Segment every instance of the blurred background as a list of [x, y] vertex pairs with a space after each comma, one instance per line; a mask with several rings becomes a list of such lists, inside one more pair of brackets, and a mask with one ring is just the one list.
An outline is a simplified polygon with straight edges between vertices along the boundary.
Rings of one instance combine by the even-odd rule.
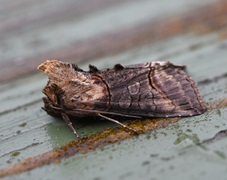
[[[227, 2], [223, 0], [189, 0], [139, 0], [65, 0], [0, 0], [0, 82], [2, 82], [32, 73], [37, 72], [36, 67], [47, 59], [54, 59], [79, 63], [104, 57], [114, 55], [160, 41], [175, 36], [179, 36], [183, 34], [198, 34], [209, 33], [215, 31], [219, 31], [225, 27], [227, 23]], [[226, 37], [226, 33], [222, 33], [221, 38]]]
[[[37, 70], [37, 66], [49, 59], [54, 59], [78, 64], [81, 68], [86, 70], [89, 63], [101, 68], [113, 67], [114, 64], [120, 63], [124, 65], [156, 61], [170, 61], [176, 64], [187, 65], [187, 73], [198, 83], [198, 87], [206, 103], [216, 105], [215, 102], [222, 102], [219, 108], [195, 117], [183, 118], [177, 122], [170, 124], [165, 128], [161, 128], [128, 140], [106, 146], [85, 154], [79, 154], [64, 159], [58, 164], [54, 163], [10, 176], [3, 177], [6, 179], [36, 179], [89, 179], [93, 180], [108, 179], [150, 179], [154, 180], [163, 179], [218, 179], [226, 180], [227, 146], [226, 138], [206, 145], [207, 149], [203, 150], [188, 139], [178, 144], [174, 144], [178, 138], [186, 134], [184, 137], [195, 137], [201, 140], [212, 138], [219, 130], [227, 129], [227, 113], [226, 109], [227, 95], [227, 59], [227, 0], [69, 0], [0, 0], [0, 142], [0, 177], [3, 169], [30, 157], [37, 156], [55, 148], [59, 148], [76, 139], [70, 128], [61, 118], [57, 119], [49, 116], [41, 109], [43, 96], [42, 89], [46, 84], [48, 79], [44, 73]], [[108, 121], [99, 121], [93, 118], [79, 120], [75, 117], [72, 121], [75, 128], [80, 135], [94, 135], [108, 127], [116, 129], [117, 125]], [[15, 172], [13, 168], [9, 169], [8, 174]]]

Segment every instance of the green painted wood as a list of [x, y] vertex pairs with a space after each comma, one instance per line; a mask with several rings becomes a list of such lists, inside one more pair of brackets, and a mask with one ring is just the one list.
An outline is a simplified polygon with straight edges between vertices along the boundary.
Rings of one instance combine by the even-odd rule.
[[[173, 143], [185, 134], [192, 136], [196, 134], [201, 141], [212, 137], [219, 131], [227, 128], [226, 118], [227, 114], [227, 107], [217, 109], [199, 116], [188, 118], [182, 118], [179, 122], [172, 124], [165, 128], [159, 129], [143, 135], [98, 149], [86, 154], [79, 154], [63, 160], [57, 164], [52, 164], [10, 176], [3, 177], [2, 179], [89, 179], [93, 180], [102, 179], [203, 179], [226, 179], [227, 170], [226, 165], [227, 159], [220, 156], [217, 151], [227, 157], [226, 142], [226, 137], [205, 145], [207, 150], [194, 145], [192, 141], [187, 139], [178, 144]], [[45, 27], [38, 23], [38, 28], [31, 26], [22, 28], [21, 33], [9, 31], [7, 36], [1, 36], [0, 47], [1, 63], [5, 59], [20, 63], [20, 57], [27, 57], [37, 55], [53, 48], [63, 47], [67, 44], [76, 42], [108, 32], [129, 27], [152, 18], [168, 16], [210, 2], [210, 0], [186, 2], [187, 1], [150, 1], [125, 1], [113, 6], [109, 4], [100, 9], [95, 9], [89, 14], [82, 14], [79, 18], [52, 23]], [[48, 79], [41, 71], [39, 74], [31, 75], [12, 81], [0, 84], [0, 170], [23, 159], [37, 155], [62, 146], [68, 142], [77, 140], [71, 130], [61, 118], [54, 118], [47, 115], [41, 108], [43, 95], [41, 91]], [[170, 61], [176, 64], [184, 64], [188, 66], [188, 72], [196, 82], [222, 75], [227, 72], [227, 39], [218, 39], [219, 31], [215, 31], [205, 34], [185, 34], [176, 36], [113, 56], [94, 60], [79, 65], [84, 69], [88, 69], [88, 64], [93, 64], [100, 68], [113, 67], [117, 62], [126, 65], [154, 61]], [[201, 93], [207, 103], [227, 98], [227, 78], [224, 77], [216, 81], [198, 85]], [[116, 127], [116, 124], [106, 121], [100, 121], [92, 119], [74, 119], [73, 124], [80, 134], [94, 134], [110, 127]], [[40, 4], [48, 8], [49, 12], [53, 12], [61, 6], [70, 4], [71, 0], [51, 6]], [[6, 11], [2, 19], [16, 15]], [[20, 8], [14, 12], [20, 14], [19, 19], [25, 18]], [[145, 10], [143, 14], [137, 11], [138, 7]], [[28, 9], [34, 9], [33, 4], [28, 4]], [[36, 16], [38, 11], [31, 11], [32, 16]], [[59, 39], [55, 38], [54, 33], [60, 33]], [[169, 11], [162, 11], [167, 6], [168, 2]], [[9, 10], [14, 8], [5, 5]], [[95, 29], [91, 24], [95, 24]]]
[[19, 60], [36, 56], [58, 48], [63, 48], [71, 44], [81, 42], [87, 39], [96, 37], [107, 33], [116, 31], [120, 29], [129, 28], [136, 24], [140, 24], [143, 22], [164, 18], [168, 16], [185, 12], [209, 3], [215, 2], [215, 0], [192, 0], [189, 2], [186, 0], [172, 0], [171, 2], [167, 0], [157, 1], [139, 0], [141, 1], [131, 0], [95, 0], [97, 1], [87, 0], [81, 1], [77, 0], [53, 1], [55, 0], [29, 2], [26, 0], [22, 0], [18, 3], [10, 0], [6, 3], [4, 1], [0, 4], [5, 4], [0, 9], [2, 13], [0, 13], [0, 40], [0, 62], [3, 63], [6, 61], [11, 62], [15, 65], [24, 62]]
[[[63, 160], [58, 164], [52, 164], [45, 166], [36, 168], [30, 171], [10, 176], [3, 177], [2, 179], [22, 179], [26, 178], [39, 179], [113, 179], [165, 179], [170, 177], [173, 179], [197, 179], [201, 178], [212, 179], [216, 178], [225, 180], [227, 159], [218, 156], [214, 151], [219, 151], [227, 157], [225, 137], [219, 140], [206, 145], [209, 150], [204, 150], [196, 146], [184, 149], [194, 143], [188, 139], [175, 146], [174, 142], [185, 133], [191, 135], [196, 134], [201, 141], [212, 137], [219, 131], [223, 129], [227, 129], [226, 117], [227, 113], [226, 108], [221, 108], [195, 117], [187, 118], [183, 118], [178, 122], [170, 125], [166, 128], [159, 129], [143, 135], [118, 143], [101, 148], [83, 155], [79, 154]], [[76, 139], [70, 129], [61, 118], [54, 118], [49, 116], [39, 108], [42, 106], [41, 98], [42, 96], [41, 89], [46, 83], [47, 79], [43, 74], [36, 74], [13, 82], [5, 83], [0, 85], [1, 92], [0, 94], [1, 110], [0, 119], [1, 123], [0, 132], [0, 169], [4, 168], [28, 157], [31, 157], [61, 146]], [[190, 35], [184, 35], [175, 37], [111, 57], [91, 61], [90, 63], [96, 65], [101, 68], [108, 67], [120, 62], [124, 64], [138, 63], [156, 60], [170, 60], [175, 63], [184, 64], [188, 65], [188, 72], [197, 82], [209, 78], [226, 73], [227, 62], [225, 49], [227, 44], [226, 40], [217, 40], [215, 33], [200, 36]], [[216, 100], [227, 98], [227, 78], [223, 77], [218, 81], [206, 84], [199, 85], [199, 89], [206, 102], [210, 103]], [[95, 121], [91, 119], [88, 121], [74, 121], [74, 126], [79, 133], [90, 134], [94, 134], [108, 127], [115, 127], [116, 125], [110, 122], [104, 121]], [[196, 49], [190, 48], [198, 43], [202, 44]], [[16, 156], [12, 156], [15, 151], [21, 153]], [[87, 64], [81, 64], [81, 68], [86, 68]]]

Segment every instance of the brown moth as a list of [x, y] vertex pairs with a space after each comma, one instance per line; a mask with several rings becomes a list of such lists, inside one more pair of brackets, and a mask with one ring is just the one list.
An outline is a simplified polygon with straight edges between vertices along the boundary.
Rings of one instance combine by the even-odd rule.
[[136, 118], [149, 117], [164, 117], [189, 116], [198, 115], [204, 113], [207, 109], [194, 81], [183, 70], [186, 66], [174, 65], [169, 62], [153, 62], [128, 66], [124, 66], [120, 64], [116, 64], [114, 68], [99, 70], [94, 65], [89, 65], [89, 71], [84, 71], [74, 64], [66, 63], [55, 60], [50, 61], [48, 60], [37, 68], [42, 70], [48, 75], [49, 79], [47, 85], [43, 88], [43, 92], [47, 97], [43, 98], [44, 105], [43, 109], [51, 116], [61, 116], [71, 128], [77, 137], [81, 138], [73, 127], [68, 116], [82, 117], [85, 116], [99, 116], [116, 123], [138, 134], [135, 130], [126, 126], [118, 121], [107, 116], [109, 115], [116, 115]]

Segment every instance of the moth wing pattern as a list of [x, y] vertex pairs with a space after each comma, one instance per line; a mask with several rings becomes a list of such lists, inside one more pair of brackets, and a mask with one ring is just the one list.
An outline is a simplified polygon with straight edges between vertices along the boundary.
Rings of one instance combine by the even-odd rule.
[[[110, 69], [102, 70], [99, 75], [105, 80], [111, 95], [109, 101], [109, 107], [108, 112], [120, 112], [123, 114], [137, 115], [147, 117], [165, 117], [188, 116], [201, 114], [206, 111], [206, 107], [197, 87], [195, 82], [184, 72], [185, 66], [176, 66], [169, 62], [156, 62], [154, 63], [150, 63], [126, 66], [120, 70]], [[98, 106], [99, 102], [96, 103]]]

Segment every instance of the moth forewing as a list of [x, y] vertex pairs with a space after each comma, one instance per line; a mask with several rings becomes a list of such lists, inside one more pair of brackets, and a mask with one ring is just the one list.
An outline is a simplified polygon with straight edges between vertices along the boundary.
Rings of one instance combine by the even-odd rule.
[[126, 66], [117, 63], [114, 68], [99, 70], [94, 66], [89, 65], [90, 71], [84, 71], [77, 66], [55, 60], [47, 61], [37, 68], [44, 71], [49, 76], [49, 81], [43, 90], [48, 98], [44, 98], [44, 110], [49, 114], [53, 116], [61, 115], [66, 122], [71, 128], [78, 138], [82, 138], [77, 134], [70, 121], [68, 115], [75, 116], [99, 116], [116, 123], [136, 133], [136, 131], [128, 127], [116, 120], [106, 116], [107, 114], [135, 117], [163, 117], [190, 116], [204, 113], [207, 109], [194, 81], [182, 70], [186, 67], [180, 65], [176, 66], [169, 62], [155, 62]]

